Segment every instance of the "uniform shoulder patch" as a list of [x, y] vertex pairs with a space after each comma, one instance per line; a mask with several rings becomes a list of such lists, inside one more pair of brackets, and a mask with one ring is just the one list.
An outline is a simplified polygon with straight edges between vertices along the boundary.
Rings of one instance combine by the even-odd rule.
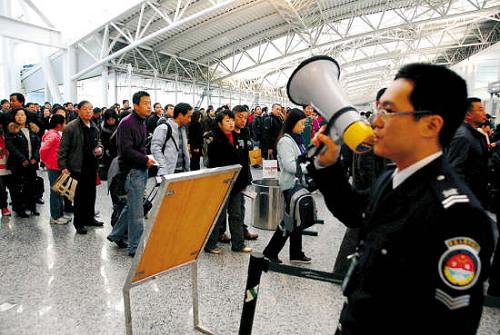
[[477, 281], [479, 277], [481, 269], [481, 262], [479, 257], [480, 245], [472, 239], [467, 237], [456, 237], [445, 241], [447, 249], [442, 255], [439, 261], [438, 269], [441, 280], [449, 287], [456, 290], [466, 290], [473, 286]]
[[438, 194], [440, 200], [444, 209], [446, 209], [458, 203], [469, 203], [470, 201], [469, 197], [465, 194], [462, 194], [450, 180], [444, 175], [438, 175], [436, 178], [436, 182], [434, 182], [435, 188]]

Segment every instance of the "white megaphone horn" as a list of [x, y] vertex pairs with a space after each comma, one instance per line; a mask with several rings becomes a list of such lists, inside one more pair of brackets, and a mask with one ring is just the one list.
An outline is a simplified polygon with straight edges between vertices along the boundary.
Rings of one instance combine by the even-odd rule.
[[366, 121], [362, 120], [357, 110], [350, 104], [338, 82], [340, 75], [340, 68], [337, 62], [333, 58], [326, 56], [315, 56], [305, 60], [295, 69], [290, 78], [287, 85], [287, 93], [290, 100], [297, 105], [305, 106], [310, 105], [324, 118], [329, 121], [327, 130], [331, 137], [340, 136], [345, 144], [356, 153], [364, 153], [369, 151], [373, 148], [368, 142], [373, 135], [373, 131], [370, 125]]

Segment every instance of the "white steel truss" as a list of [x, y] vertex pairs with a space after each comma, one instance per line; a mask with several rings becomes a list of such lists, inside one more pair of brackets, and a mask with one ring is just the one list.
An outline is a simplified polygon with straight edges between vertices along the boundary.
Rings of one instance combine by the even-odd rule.
[[380, 87], [403, 64], [413, 61], [423, 61], [451, 65], [499, 41], [500, 0], [378, 0], [362, 1], [340, 0], [144, 0], [131, 10], [115, 18], [72, 45], [91, 58], [92, 65], [77, 70], [71, 79], [76, 79], [102, 66], [125, 71], [131, 66], [134, 72], [183, 82], [206, 83], [209, 93], [211, 86], [223, 87], [283, 96], [282, 88], [294, 67], [302, 60], [314, 54], [327, 54], [337, 59], [342, 66], [342, 80], [351, 96], [361, 99]]
[[[351, 71], [363, 71], [371, 66], [384, 67], [384, 72], [373, 74], [374, 79], [368, 87], [363, 79], [366, 89], [359, 90], [360, 81], [350, 80], [347, 89], [348, 93], [356, 98], [366, 97], [366, 91], [377, 91], [399, 66], [410, 61], [424, 61], [448, 65], [452, 65], [497, 42], [500, 38], [498, 21], [500, 9], [499, 3], [494, 1], [476, 1], [465, 7], [462, 1], [447, 0], [438, 2], [424, 1], [415, 1], [414, 7], [404, 8], [390, 8], [378, 14], [378, 19], [374, 21], [375, 15], [371, 14], [354, 16], [335, 22], [325, 22], [315, 30], [321, 32], [313, 39], [306, 39], [293, 28], [284, 38], [284, 49], [277, 46], [275, 40], [267, 40], [252, 52], [244, 49], [228, 58], [214, 63], [213, 68], [222, 69], [209, 79], [214, 82], [227, 80], [241, 75], [256, 89], [263, 86], [283, 87], [293, 68], [301, 61], [312, 54], [328, 54], [337, 59], [342, 67], [345, 81], [349, 79]], [[241, 66], [241, 58], [251, 54], [253, 57], [246, 57], [246, 66]], [[271, 49], [275, 57], [265, 57], [264, 53]], [[353, 28], [361, 23], [364, 25], [363, 30]], [[383, 20], [392, 18], [392, 24], [387, 24]], [[244, 75], [250, 72], [254, 73], [254, 78]], [[228, 64], [238, 64], [229, 68]], [[263, 71], [267, 64], [269, 69]], [[236, 63], [230, 59], [237, 59]]]

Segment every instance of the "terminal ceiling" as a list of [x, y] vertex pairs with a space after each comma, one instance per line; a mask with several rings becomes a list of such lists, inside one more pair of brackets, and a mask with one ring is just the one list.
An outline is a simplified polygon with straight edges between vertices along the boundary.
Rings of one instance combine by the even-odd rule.
[[159, 0], [142, 2], [74, 43], [75, 47], [82, 49], [95, 60], [94, 64], [75, 75], [75, 79], [103, 64], [125, 71], [132, 66], [134, 72], [159, 77], [199, 83], [209, 82], [212, 86], [235, 87], [250, 91], [269, 91], [282, 94], [289, 75], [302, 60], [316, 54], [327, 54], [336, 59], [341, 67], [342, 83], [354, 103], [364, 103], [371, 99], [379, 88], [385, 86], [400, 66], [408, 62], [423, 61], [452, 66], [500, 40], [500, 0], [372, 0], [364, 1], [330, 0]]

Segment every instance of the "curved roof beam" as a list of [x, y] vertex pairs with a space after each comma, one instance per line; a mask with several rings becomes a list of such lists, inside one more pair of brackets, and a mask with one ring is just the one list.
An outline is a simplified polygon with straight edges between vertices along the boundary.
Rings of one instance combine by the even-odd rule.
[[146, 36], [134, 41], [130, 44], [119, 50], [107, 56], [95, 63], [72, 76], [71, 80], [76, 80], [84, 74], [110, 61], [135, 48], [141, 45], [146, 43], [154, 38], [185, 24], [196, 20], [200, 18], [210, 14], [227, 6], [237, 1], [235, 0], [227, 0], [211, 6], [187, 17], [174, 22], [157, 31], [153, 32]]
[[[405, 31], [416, 31], [422, 26], [430, 24], [449, 24], [450, 21], [457, 23], [470, 17], [476, 20], [483, 19], [500, 11], [500, 6], [495, 6], [479, 10], [473, 10], [451, 15], [445, 15], [438, 17], [423, 20], [415, 22], [411, 22], [410, 18], [403, 23], [391, 27], [380, 29], [376, 29], [359, 34], [352, 35], [345, 38], [317, 44], [310, 48], [308, 47], [293, 51], [282, 53], [276, 57], [261, 62], [257, 62], [245, 68], [233, 71], [213, 79], [217, 81], [226, 80], [234, 76], [270, 63], [275, 61], [282, 60], [288, 57], [305, 54], [311, 51], [322, 51], [328, 47], [340, 46], [360, 39], [371, 38], [375, 39], [379, 35], [397, 33], [402, 30]], [[326, 23], [329, 28], [331, 23]], [[272, 43], [271, 40], [266, 43]], [[228, 60], [220, 60], [223, 62]]]

